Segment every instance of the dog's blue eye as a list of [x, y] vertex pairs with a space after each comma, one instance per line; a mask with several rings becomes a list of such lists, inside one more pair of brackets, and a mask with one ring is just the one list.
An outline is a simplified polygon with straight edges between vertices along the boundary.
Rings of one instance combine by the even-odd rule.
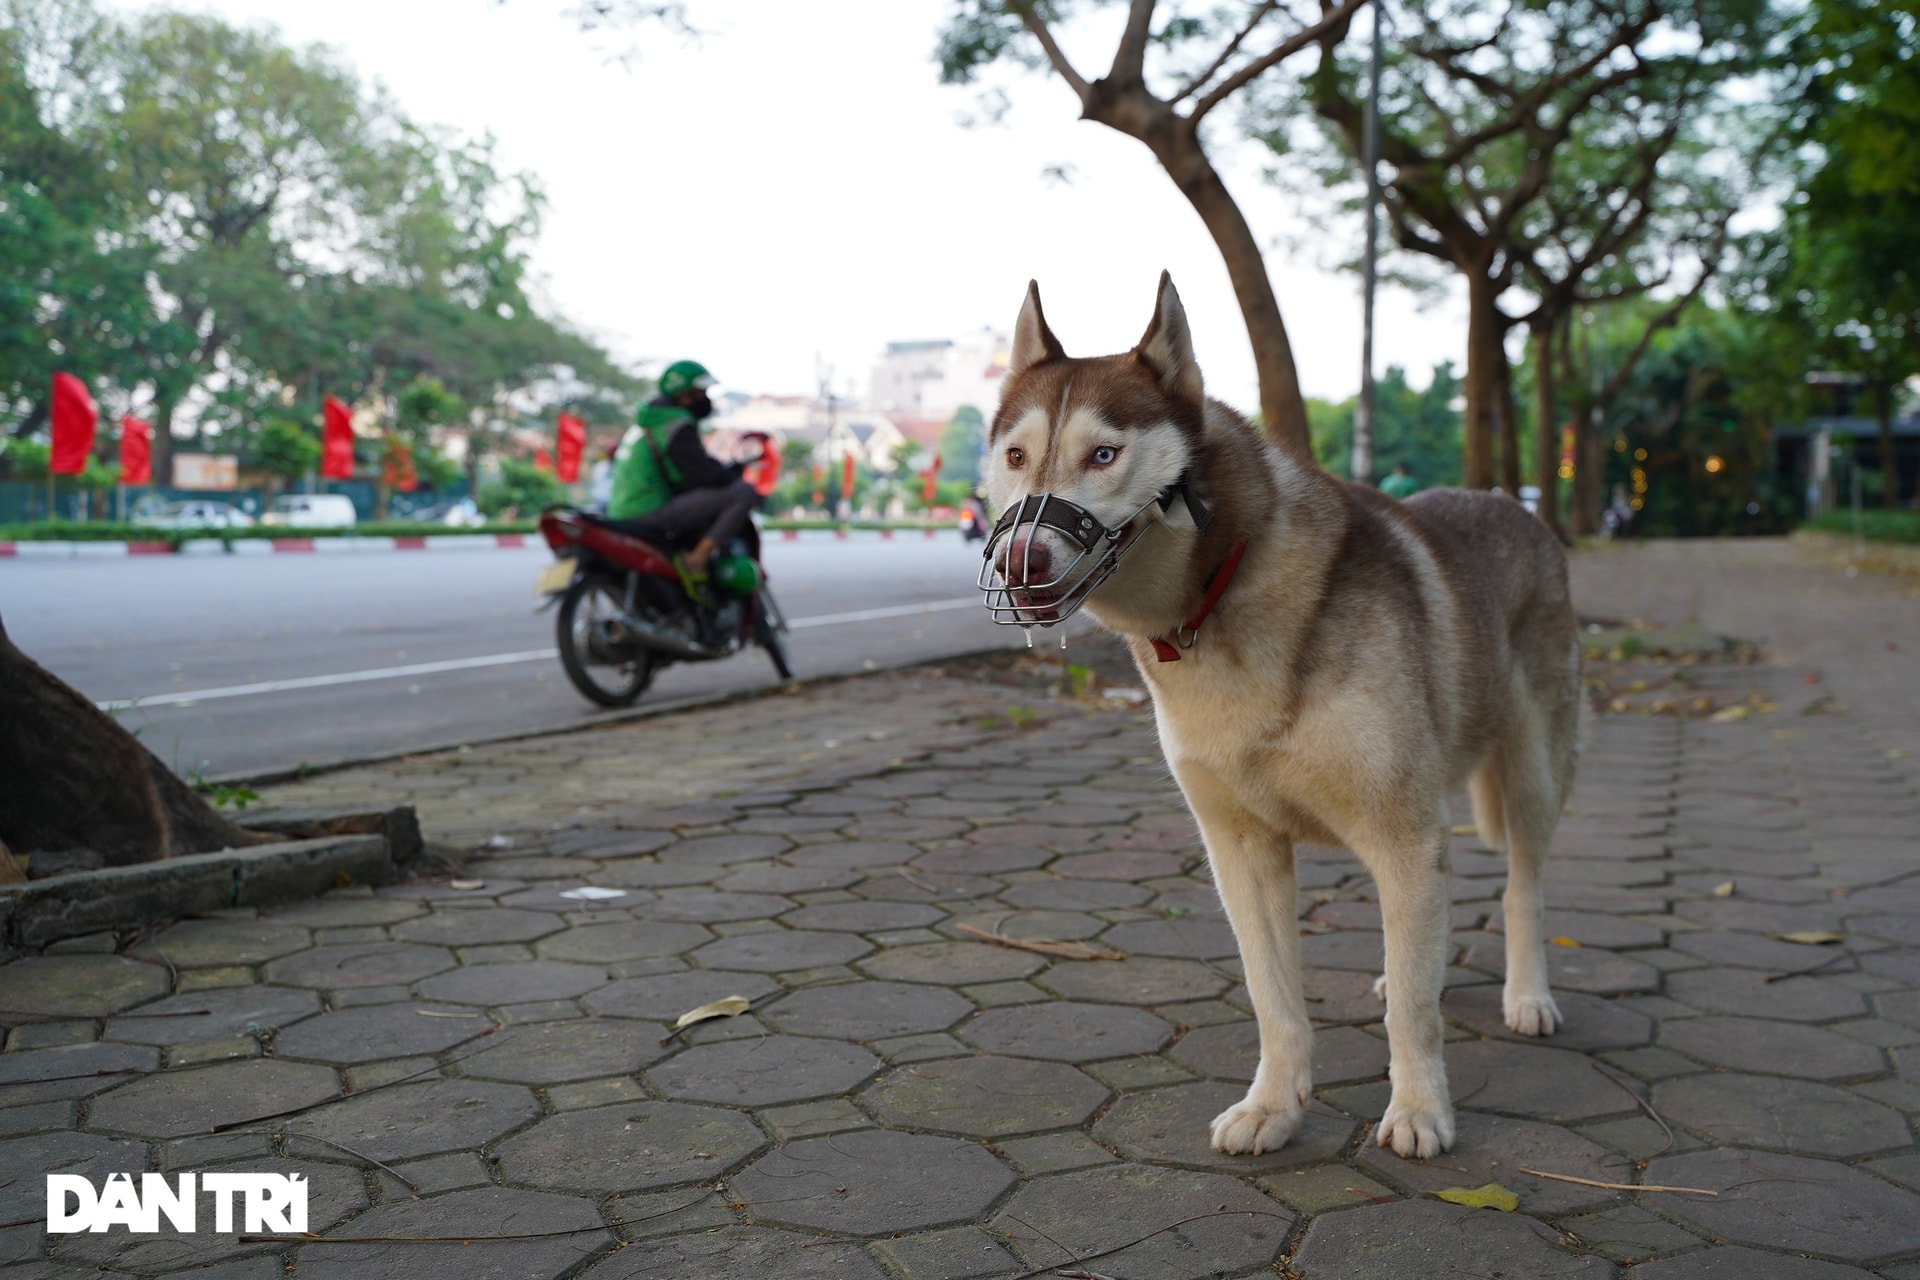
[[1117, 458], [1120, 449], [1112, 446], [1100, 446], [1094, 450], [1091, 456], [1091, 463], [1096, 466], [1107, 466], [1112, 464]]

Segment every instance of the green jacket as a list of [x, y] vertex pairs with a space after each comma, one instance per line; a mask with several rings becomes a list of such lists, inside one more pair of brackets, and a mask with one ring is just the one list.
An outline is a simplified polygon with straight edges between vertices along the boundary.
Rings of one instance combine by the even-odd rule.
[[669, 438], [692, 415], [676, 405], [644, 404], [636, 413], [636, 425], [627, 431], [616, 451], [612, 493], [606, 514], [612, 519], [627, 520], [639, 518], [667, 504], [683, 487], [684, 478], [667, 454]]
[[1379, 490], [1388, 496], [1397, 500], [1404, 499], [1419, 491], [1421, 487], [1418, 481], [1409, 474], [1391, 473], [1379, 482]]

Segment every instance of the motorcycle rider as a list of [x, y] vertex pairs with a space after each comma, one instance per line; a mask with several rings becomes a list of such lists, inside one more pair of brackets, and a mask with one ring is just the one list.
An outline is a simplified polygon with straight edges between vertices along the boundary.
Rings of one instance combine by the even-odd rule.
[[739, 534], [760, 496], [742, 477], [743, 463], [723, 463], [711, 456], [700, 441], [699, 425], [714, 409], [706, 391], [715, 383], [707, 369], [696, 361], [681, 360], [667, 366], [658, 379], [658, 395], [638, 410], [634, 427], [629, 429], [616, 450], [612, 493], [607, 510], [608, 519], [634, 524], [642, 534], [674, 546], [692, 546], [673, 558], [689, 594], [704, 598], [709, 565], [715, 552]]

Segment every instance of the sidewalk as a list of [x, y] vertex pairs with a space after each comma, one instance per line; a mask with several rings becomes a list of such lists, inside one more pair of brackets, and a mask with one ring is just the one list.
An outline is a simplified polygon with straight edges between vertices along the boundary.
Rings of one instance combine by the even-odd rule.
[[[630, 725], [370, 766], [272, 790], [269, 804], [415, 802], [430, 845], [467, 859], [454, 877], [176, 925], [115, 955], [104, 937], [0, 964], [0, 1225], [0, 1278], [189, 1274], [231, 1280], [301, 1277], [952, 1278], [1064, 1274], [1131, 1280], [1287, 1275], [1313, 1280], [1573, 1277], [1645, 1280], [1920, 1280], [1920, 822], [1916, 581], [1841, 574], [1782, 543], [1611, 547], [1579, 557], [1575, 596], [1588, 616], [1688, 623], [1762, 641], [1759, 664], [1662, 662], [1623, 653], [1591, 664], [1597, 713], [1548, 879], [1550, 961], [1567, 1028], [1544, 1043], [1513, 1038], [1500, 1023], [1499, 859], [1457, 835], [1447, 1063], [1460, 1117], [1455, 1151], [1423, 1165], [1380, 1152], [1367, 1137], [1387, 1098], [1372, 884], [1343, 852], [1301, 850], [1303, 941], [1316, 1026], [1315, 1105], [1294, 1143], [1262, 1158], [1224, 1157], [1206, 1147], [1207, 1120], [1241, 1094], [1257, 1054], [1234, 947], [1142, 704], [1046, 695], [1073, 685], [1055, 650], [870, 677]], [[44, 1235], [44, 1172], [224, 1169], [305, 1174], [315, 1243], [200, 1235]], [[1493, 1183], [1518, 1197], [1511, 1214], [1444, 1202], [1430, 1193]], [[680, 1013], [733, 994], [753, 1007], [663, 1041]], [[1103, 645], [1065, 654], [1114, 686], [1134, 683]], [[984, 941], [979, 933], [1068, 944], [1043, 952]], [[1686, 715], [1638, 714], [1663, 697]], [[1607, 1183], [1698, 1189], [1622, 1193]]]

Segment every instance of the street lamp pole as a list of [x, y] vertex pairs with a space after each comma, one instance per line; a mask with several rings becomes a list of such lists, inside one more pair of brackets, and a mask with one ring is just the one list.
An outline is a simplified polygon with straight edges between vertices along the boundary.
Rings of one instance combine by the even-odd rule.
[[1383, 56], [1383, 24], [1382, 0], [1374, 0], [1369, 91], [1364, 119], [1362, 157], [1367, 183], [1363, 277], [1363, 333], [1361, 387], [1354, 420], [1350, 472], [1355, 483], [1371, 483], [1374, 472], [1374, 425], [1375, 419], [1374, 340], [1375, 297], [1377, 282], [1377, 239], [1381, 186], [1379, 178], [1379, 95]]

